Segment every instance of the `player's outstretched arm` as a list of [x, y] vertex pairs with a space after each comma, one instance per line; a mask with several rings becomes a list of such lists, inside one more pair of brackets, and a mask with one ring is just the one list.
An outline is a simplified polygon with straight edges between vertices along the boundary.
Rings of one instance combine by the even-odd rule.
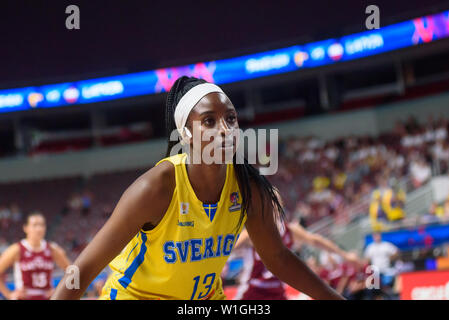
[[74, 266], [78, 267], [80, 276], [79, 289], [71, 289], [66, 286], [66, 281], [71, 275], [67, 274], [62, 278], [51, 299], [80, 299], [88, 286], [93, 280], [106, 266], [109, 262], [117, 256], [126, 245], [139, 231], [146, 222], [156, 226], [168, 208], [173, 193], [175, 181], [173, 164], [167, 162], [163, 162], [137, 179], [123, 194], [109, 219], [75, 261]]
[[281, 280], [301, 292], [315, 299], [345, 299], [324, 282], [300, 259], [284, 245], [281, 238], [273, 216], [271, 203], [265, 202], [263, 216], [262, 218], [262, 199], [257, 187], [253, 186], [252, 190], [254, 194], [248, 214], [246, 224], [247, 231], [257, 252], [268, 269]]
[[335, 253], [339, 255], [347, 261], [352, 263], [361, 264], [361, 263], [356, 255], [349, 252], [347, 252], [340, 248], [337, 244], [326, 238], [318, 234], [313, 233], [308, 231], [304, 228], [298, 224], [293, 223], [289, 223], [288, 225], [294, 237], [295, 241], [302, 241], [306, 243], [311, 246], [331, 252]]

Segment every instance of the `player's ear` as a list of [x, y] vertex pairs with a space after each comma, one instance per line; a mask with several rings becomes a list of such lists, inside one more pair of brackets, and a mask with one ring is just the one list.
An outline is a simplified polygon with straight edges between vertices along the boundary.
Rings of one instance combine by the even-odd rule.
[[193, 136], [190, 130], [186, 127], [185, 126], [183, 130], [183, 134], [182, 138], [184, 142], [188, 145], [189, 145]]

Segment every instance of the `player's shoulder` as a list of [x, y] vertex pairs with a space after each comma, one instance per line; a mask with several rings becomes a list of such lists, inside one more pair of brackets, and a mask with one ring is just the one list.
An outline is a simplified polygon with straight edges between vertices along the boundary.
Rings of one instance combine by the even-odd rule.
[[21, 240], [15, 242], [11, 244], [9, 248], [11, 248], [11, 250], [14, 250], [19, 251], [22, 246], [25, 249], [27, 249], [26, 245], [26, 241], [25, 239], [21, 239]]
[[146, 189], [150, 188], [156, 191], [168, 191], [174, 187], [175, 183], [175, 166], [169, 161], [164, 161], [150, 169], [142, 175], [136, 180], [136, 184], [137, 184]]
[[129, 186], [125, 192], [127, 196], [135, 200], [143, 203], [152, 202], [157, 199], [159, 201], [164, 199], [173, 192], [175, 185], [175, 170], [174, 165], [167, 161], [164, 161], [148, 170], [140, 176]]
[[59, 251], [63, 250], [62, 247], [55, 242], [53, 241], [49, 241], [47, 242], [49, 247], [52, 251]]
[[20, 254], [20, 246], [19, 242], [17, 242], [12, 244], [3, 251], [2, 255], [6, 256], [15, 257], [13, 258], [18, 258]]

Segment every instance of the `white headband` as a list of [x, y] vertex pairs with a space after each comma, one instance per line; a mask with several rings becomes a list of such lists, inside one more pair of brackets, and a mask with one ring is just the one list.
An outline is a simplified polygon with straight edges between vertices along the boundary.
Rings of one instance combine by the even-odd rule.
[[200, 100], [206, 95], [210, 93], [215, 92], [224, 93], [221, 88], [214, 84], [210, 83], [203, 83], [192, 88], [182, 97], [177, 105], [175, 110], [174, 117], [177, 129], [182, 138], [184, 136], [183, 131], [188, 117], [191, 111]]

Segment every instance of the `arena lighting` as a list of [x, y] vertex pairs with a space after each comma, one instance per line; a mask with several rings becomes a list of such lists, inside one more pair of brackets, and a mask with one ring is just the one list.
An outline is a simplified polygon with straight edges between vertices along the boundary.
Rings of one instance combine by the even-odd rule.
[[326, 40], [243, 56], [182, 66], [108, 77], [33, 87], [0, 90], [0, 113], [40, 108], [47, 108], [90, 103], [144, 95], [148, 95], [168, 91], [176, 79], [183, 75], [198, 77], [217, 84], [222, 84], [256, 78], [298, 70], [302, 68], [312, 68], [332, 64], [343, 61], [348, 61], [434, 41], [449, 37], [449, 10], [436, 14], [417, 18], [378, 29], [349, 35], [339, 38]]

